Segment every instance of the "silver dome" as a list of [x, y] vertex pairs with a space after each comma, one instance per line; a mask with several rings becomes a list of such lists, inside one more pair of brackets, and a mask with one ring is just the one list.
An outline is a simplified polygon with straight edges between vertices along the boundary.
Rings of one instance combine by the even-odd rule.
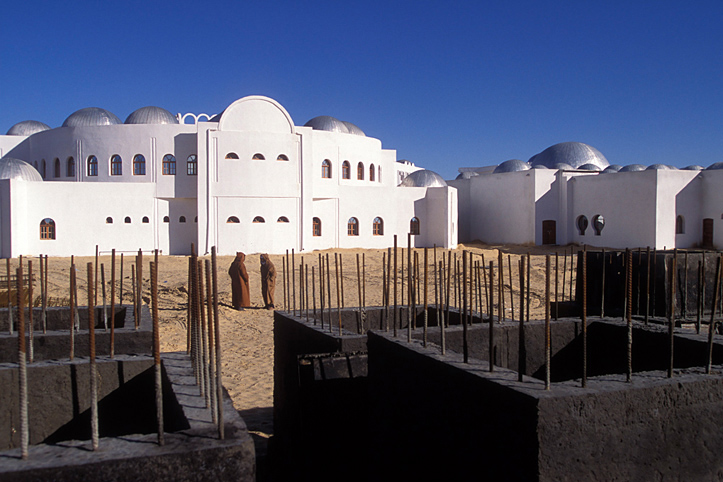
[[613, 165], [610, 165], [603, 170], [603, 172], [608, 173], [615, 173], [621, 170], [623, 166], [615, 164], [611, 164]]
[[318, 116], [306, 122], [305, 126], [311, 127], [315, 130], [321, 130], [333, 132], [349, 133], [349, 129], [345, 123], [333, 117], [329, 116]]
[[125, 121], [125, 124], [179, 124], [178, 120], [175, 116], [165, 109], [153, 106], [148, 106], [137, 109], [129, 115]]
[[23, 160], [7, 157], [3, 157], [0, 161], [0, 179], [11, 179], [29, 181], [38, 181], [42, 182], [43, 180], [39, 172], [31, 165]]
[[529, 162], [533, 167], [538, 164], [542, 164], [552, 169], [555, 164], [562, 163], [570, 164], [574, 168], [578, 168], [583, 165], [588, 164], [593, 164], [597, 166], [602, 170], [609, 165], [608, 160], [595, 148], [586, 144], [577, 142], [563, 142], [549, 147], [540, 153], [530, 158]]
[[69, 127], [100, 126], [107, 125], [115, 125], [122, 124], [119, 118], [110, 112], [104, 109], [95, 107], [91, 107], [87, 108], [81, 109], [72, 114], [63, 122], [62, 127]]
[[593, 171], [598, 171], [598, 172], [603, 170], [601, 167], [595, 164], [591, 163], [587, 163], [578, 167], [578, 170]]
[[443, 187], [448, 185], [439, 174], [429, 170], [418, 170], [407, 175], [403, 181], [398, 185], [405, 187]]
[[690, 165], [683, 168], [682, 169], [682, 170], [686, 170], [699, 171], [704, 169], [704, 167], [699, 165]]
[[25, 136], [29, 136], [36, 133], [52, 129], [48, 125], [38, 121], [29, 120], [18, 123], [12, 126], [8, 131], [6, 135]]
[[456, 180], [463, 179], [469, 179], [473, 177], [476, 177], [480, 175], [478, 172], [470, 171], [466, 171], [461, 173], [456, 177]]
[[647, 167], [643, 165], [639, 164], [629, 164], [631, 165], [627, 165], [622, 168], [617, 172], [634, 172], [643, 171], [647, 169]]
[[560, 170], [574, 170], [573, 166], [569, 164], [565, 163], [555, 163], [551, 168], [551, 169]]
[[346, 121], [342, 121], [342, 122], [347, 128], [349, 133], [352, 134], [361, 136], [365, 136], [365, 133], [357, 126], [356, 125]]
[[707, 169], [708, 170], [718, 170], [723, 169], [723, 162], [717, 162], [715, 163], [710, 165]]
[[648, 170], [670, 170], [670, 168], [668, 165], [660, 164], [652, 164], [645, 169]]
[[529, 164], [521, 160], [517, 159], [513, 159], [502, 162], [494, 169], [493, 173], [502, 173], [524, 171], [528, 170], [531, 168]]

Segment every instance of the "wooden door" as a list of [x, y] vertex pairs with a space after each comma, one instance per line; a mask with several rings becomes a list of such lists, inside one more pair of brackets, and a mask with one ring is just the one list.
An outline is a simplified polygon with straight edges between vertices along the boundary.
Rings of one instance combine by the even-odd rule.
[[556, 245], [556, 220], [543, 220], [542, 225], [542, 244], [549, 244]]
[[702, 247], [707, 248], [713, 248], [714, 220], [711, 218], [704, 218], [703, 221], [703, 232]]

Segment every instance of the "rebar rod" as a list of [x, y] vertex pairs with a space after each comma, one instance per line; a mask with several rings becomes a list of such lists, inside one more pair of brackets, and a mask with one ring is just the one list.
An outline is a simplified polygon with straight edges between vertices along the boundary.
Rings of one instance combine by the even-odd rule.
[[198, 298], [200, 321], [199, 325], [201, 337], [200, 336], [201, 345], [200, 356], [201, 360], [202, 388], [201, 393], [203, 394], [206, 408], [210, 407], [209, 380], [209, 372], [208, 361], [209, 357], [208, 348], [208, 333], [206, 321], [205, 310], [203, 309], [205, 298], [204, 288], [203, 261], [199, 259], [197, 265], [198, 287]]
[[568, 250], [564, 249], [563, 254], [563, 269], [562, 290], [562, 300], [564, 303], [565, 299], [566, 276], [567, 266], [567, 251]]
[[448, 250], [448, 260], [446, 268], [447, 268], [446, 298], [445, 305], [446, 314], [446, 318], [445, 322], [448, 328], [450, 321], [450, 307], [451, 285], [451, 272], [452, 266], [451, 259], [451, 250]]
[[723, 255], [718, 255], [715, 281], [714, 302], [711, 312], [708, 335], [708, 354], [706, 368], [706, 374], [712, 374], [713, 347], [713, 342], [715, 326], [716, 298], [718, 295], [719, 288], [721, 285], [721, 276], [723, 276], [722, 269]]
[[701, 297], [702, 274], [702, 265], [701, 260], [698, 260], [698, 267], [697, 278], [698, 284], [696, 309], [697, 307], [696, 324], [696, 333], [700, 335], [701, 323], [701, 316], [702, 318], [701, 309], [701, 303], [702, 295]]
[[93, 281], [93, 263], [88, 262], [87, 265], [88, 287], [88, 316], [89, 338], [90, 387], [91, 395], [91, 421], [92, 443], [92, 451], [98, 450], [99, 442], [98, 409], [98, 382], [96, 361], [95, 328], [95, 291]]
[[316, 297], [316, 293], [315, 270], [315, 266], [311, 265], [311, 275], [312, 297], [312, 309], [313, 307], [312, 314], [313, 324], [316, 325], [317, 323], [317, 315], [316, 308], [317, 310]]
[[504, 322], [506, 317], [506, 311], [504, 291], [505, 291], [504, 284], [504, 261], [502, 251], [498, 249], [498, 278], [499, 300], [500, 306], [498, 310], [499, 316], [499, 323]]
[[684, 254], [684, 285], [685, 287], [683, 291], [683, 312], [682, 316], [685, 321], [687, 319], [688, 303], [688, 251], [686, 250]]
[[211, 261], [206, 258], [205, 263], [206, 298], [207, 320], [208, 342], [209, 358], [208, 362], [209, 366], [209, 379], [210, 407], [212, 415], [212, 422], [216, 424], [218, 406], [216, 382], [216, 373], [214, 347], [214, 334], [213, 311], [211, 273]]
[[111, 256], [111, 295], [110, 308], [111, 314], [109, 352], [112, 359], [114, 354], [115, 316], [115, 276], [116, 270], [115, 249], [112, 249]]
[[[45, 298], [45, 292], [46, 288], [45, 279], [45, 268], [44, 258], [42, 254], [39, 256], [40, 266], [40, 279], [41, 301], [41, 323], [43, 334], [47, 333], [46, 311]], [[33, 301], [31, 298], [31, 312], [32, 310]]]
[[[559, 319], [559, 302], [558, 298], [559, 284], [559, 254], [556, 250], [555, 255], [555, 292], [554, 296], [555, 308], [555, 312], [554, 319], [557, 320]], [[509, 277], [512, 278], [511, 272]]]
[[[192, 258], [188, 257], [187, 290], [186, 295], [187, 295], [186, 318], [186, 333], [187, 337], [186, 353], [190, 355], [192, 348], [192, 341], [191, 337], [192, 327], [192, 303], [193, 295], [192, 290], [193, 286], [192, 277]], [[132, 284], [134, 283], [133, 266], [132, 264], [131, 267], [132, 274], [131, 276]], [[131, 291], [135, 291], [133, 287]]]
[[[463, 327], [463, 362], [468, 363], [469, 354], [468, 345], [468, 329], [466, 316], [462, 316], [461, 322]], [[466, 285], [467, 271], [467, 251], [462, 251], [462, 286]], [[462, 312], [459, 314], [466, 313], [466, 289], [462, 289], [463, 294], [462, 305]]]
[[407, 333], [408, 337], [406, 341], [411, 342], [412, 319], [413, 319], [412, 312], [412, 301], [413, 291], [412, 278], [411, 237], [411, 233], [408, 233], [407, 240], [408, 238], [407, 257], [407, 281], [408, 297], [407, 320]]
[[285, 260], [282, 256], [282, 274], [283, 280], [282, 278], [283, 292], [283, 305], [285, 310], [287, 310], [287, 306], [288, 306], [287, 302], [286, 281], [286, 267]]
[[335, 252], [335, 264], [336, 298], [337, 310], [338, 324], [339, 336], [343, 335], [342, 334], [342, 321], [341, 316], [340, 293], [339, 266], [338, 263], [338, 253]]
[[103, 322], [105, 331], [108, 332], [109, 329], [108, 324], [106, 291], [105, 288], [105, 281], [104, 264], [101, 263], [101, 278], [102, 298], [102, 302], [103, 306], [102, 310], [103, 316]]
[[319, 288], [320, 310], [320, 319], [322, 331], [324, 326], [324, 285], [323, 262], [323, 258], [320, 252], [318, 255], [319, 271]]
[[428, 318], [428, 249], [426, 246], [424, 249], [424, 276], [423, 281], [424, 303], [424, 313], [423, 340], [423, 344], [426, 348], [427, 342]]
[[310, 312], [309, 308], [308, 289], [308, 284], [309, 272], [308, 268], [309, 268], [308, 264], [304, 266], [304, 288], [305, 298], [306, 320], [307, 324], [309, 321], [309, 316]]
[[162, 381], [162, 376], [160, 352], [159, 313], [158, 312], [158, 263], [155, 261], [150, 264], [151, 288], [152, 316], [153, 324], [153, 351], [154, 363], [155, 385], [154, 383], [157, 432], [157, 443], [161, 446], [165, 445], [164, 432], [163, 404]]
[[645, 317], [644, 322], [646, 326], [649, 320], [650, 306], [650, 283], [651, 263], [651, 259], [650, 257], [651, 253], [649, 245], [646, 249], [646, 257], [647, 263], [646, 270], [647, 268], [646, 281], [646, 287], [645, 306], [646, 304], [645, 313]]
[[137, 324], [136, 329], [140, 328], [141, 313], [142, 305], [143, 279], [142, 275], [143, 269], [143, 255], [141, 249], [139, 249], [137, 259], [137, 266], [136, 271], [137, 281], [136, 288], [138, 292], [137, 297]]
[[11, 262], [10, 258], [7, 258], [6, 261], [7, 279], [8, 295], [8, 314], [9, 330], [9, 334], [12, 335], [14, 330], [13, 329], [13, 319], [12, 296], [11, 273]]
[[119, 303], [122, 307], [123, 303], [123, 288], [124, 280], [123, 276], [124, 264], [124, 255], [125, 254], [121, 253], [120, 260], [120, 272], [119, 293]]
[[[488, 355], [489, 371], [493, 372], [494, 370], [494, 313], [492, 312], [492, 308], [490, 308], [489, 327], [488, 344], [489, 342], [488, 351]], [[493, 300], [494, 294], [494, 262], [490, 260], [489, 265], [490, 291], [490, 295]]]
[[524, 369], [526, 365], [525, 360], [526, 357], [524, 325], [525, 315], [524, 311], [525, 309], [524, 301], [525, 289], [525, 281], [524, 277], [525, 269], [525, 257], [521, 256], [518, 264], [519, 270], [520, 296], [520, 312], [518, 334], [518, 381], [523, 382]]
[[29, 361], [31, 364], [34, 360], [34, 332], [33, 309], [33, 290], [32, 275], [33, 277], [32, 268], [32, 261], [28, 259], [28, 297], [29, 301], [28, 316], [28, 323], [27, 323], [29, 334], [29, 342], [28, 349]]
[[[329, 253], [326, 253], [326, 258], [325, 262], [327, 279], [326, 278], [326, 282], [328, 301], [328, 313], [329, 331], [331, 332], [333, 331], [332, 316], [332, 296], [331, 285], [330, 268], [330, 264]], [[337, 303], [338, 305], [338, 298]]]
[[217, 378], [216, 382], [217, 396], [217, 417], [219, 436], [220, 439], [225, 439], [225, 433], [223, 403], [222, 370], [221, 358], [222, 354], [220, 340], [220, 321], [218, 311], [218, 291], [217, 270], [216, 247], [212, 245], [212, 270], [214, 317], [214, 338], [216, 353], [215, 352], [216, 366], [216, 374]]
[[[94, 291], [94, 305], [97, 306], [98, 302], [97, 298], [98, 290], [98, 279], [99, 257], [99, 247], [97, 244], [95, 247], [95, 264], [94, 266], [95, 270], [95, 274], [93, 279]], [[89, 281], [90, 283], [90, 278]]]
[[294, 313], [291, 310], [291, 288], [290, 290], [291, 284], [289, 270], [290, 266], [289, 251], [287, 248], [286, 253], [285, 262], [284, 275], [285, 289], [288, 297], [286, 301], [287, 303], [284, 308], [288, 312]]
[[601, 282], [602, 286], [601, 291], [601, 318], [605, 317], [604, 311], [605, 309], [605, 292], [606, 270], [606, 259], [605, 248], [602, 248], [602, 267]]
[[653, 271], [652, 280], [653, 278], [652, 287], [652, 316], [655, 317], [656, 315], [656, 308], [657, 300], [656, 296], [657, 276], [657, 263], [656, 248], [653, 248]]
[[531, 297], [530, 293], [531, 279], [531, 256], [529, 250], [526, 255], [527, 259], [526, 268], [526, 277], [527, 281], [526, 286], [526, 311], [525, 309], [526, 316], [525, 321], [529, 323], [530, 321], [530, 303]]
[[[588, 334], [587, 325], [587, 258], [585, 255], [582, 259], [582, 276], [583, 278], [582, 310], [581, 314], [582, 318], [583, 351], [582, 370], [582, 381], [581, 383], [583, 388], [587, 388], [588, 345], [587, 334]], [[571, 266], [573, 259], [571, 255]]]
[[[444, 355], [446, 354], [446, 346], [445, 325], [444, 321], [441, 317], [441, 313], [442, 311], [440, 306], [442, 303], [442, 296], [444, 291], [440, 288], [438, 298], [439, 302], [437, 306], [438, 318], [438, 324], [440, 331], [440, 340], [441, 354]], [[440, 260], [438, 263], [438, 269], [437, 267], [440, 283], [443, 279], [444, 272], [443, 269], [443, 264]]]
[[[486, 313], [488, 317], [492, 317], [493, 314], [492, 309], [492, 303], [487, 282], [487, 275], [486, 266], [485, 262], [484, 255], [482, 255], [481, 263], [481, 267], [483, 280], [485, 291], [485, 297], [487, 308]], [[481, 322], [483, 319], [481, 315]]]
[[339, 257], [339, 276], [340, 282], [341, 304], [341, 309], [345, 308], [344, 285], [343, 266], [343, 262], [342, 255], [340, 252]]
[[627, 275], [628, 283], [626, 287], [628, 293], [627, 314], [627, 382], [632, 382], [632, 373], [633, 369], [632, 364], [633, 328], [632, 321], [632, 297], [633, 275], [632, 263], [633, 257], [631, 249], [626, 249], [627, 259], [628, 259], [627, 268]]
[[394, 337], [397, 337], [397, 328], [398, 306], [398, 293], [397, 289], [398, 263], [397, 235], [395, 233], [394, 238], [394, 273], [393, 277], [394, 293], [394, 310], [393, 331]]
[[70, 331], [70, 350], [69, 357], [71, 361], [74, 359], [74, 353], [75, 323], [75, 317], [77, 306], [76, 274], [76, 268], [74, 264], [71, 264], [70, 271]]
[[292, 308], [292, 312], [295, 316], [296, 312], [296, 278], [295, 271], [296, 267], [295, 262], [295, 250], [293, 247], [291, 251], [292, 252], [291, 263], [289, 266], [291, 279]]
[[[675, 314], [675, 297], [676, 299], [675, 286], [676, 258], [675, 256], [671, 259], [670, 280], [670, 302], [669, 325], [669, 357], [670, 355], [668, 370], [668, 378], [673, 378], [674, 358], [674, 336]], [[714, 300], [713, 312], [715, 312], [715, 302]], [[717, 292], [713, 295], [717, 297]]]
[[[19, 388], [19, 401], [21, 444], [21, 457], [24, 461], [28, 458], [29, 446], [29, 427], [28, 404], [28, 381], [27, 376], [26, 353], [25, 325], [24, 316], [24, 301], [22, 279], [22, 264], [16, 270], [16, 285], [18, 312], [18, 325], [17, 329], [18, 337]], [[10, 280], [9, 274], [7, 279]]]
[[362, 303], [361, 301], [362, 307], [362, 311], [363, 315], [362, 319], [364, 323], [366, 316], [366, 269], [365, 253], [362, 253]]
[[[134, 323], [137, 330], [139, 322], [137, 315], [136, 300], [137, 291], [136, 290], [136, 284], [135, 265], [131, 263], [131, 272], [132, 292], [133, 296], [132, 297], [133, 307]], [[190, 280], [190, 273], [189, 278]], [[189, 305], [190, 307], [190, 300]]]
[[546, 257], [545, 291], [545, 357], [546, 361], [545, 368], [545, 390], [550, 390], [551, 374], [551, 334], [550, 311], [550, 272], [551, 268], [550, 263], [550, 256], [549, 253]]
[[509, 273], [510, 291], [509, 293], [510, 295], [511, 321], [515, 322], [514, 321], [515, 317], [514, 303], [513, 280], [511, 262], [511, 255], [508, 254], [508, 269]]
[[[569, 289], [569, 301], [573, 301], [573, 280], [575, 260], [574, 259], [574, 246], [570, 246], [570, 266]], [[528, 289], [530, 285], [528, 281]], [[529, 268], [529, 263], [528, 264], [528, 270]], [[529, 309], [528, 312], [529, 314]], [[529, 262], [529, 258], [528, 261]]]
[[358, 299], [360, 300], [359, 305], [357, 312], [357, 319], [358, 333], [360, 334], [362, 333], [361, 320], [361, 301], [362, 297], [361, 278], [361, 274], [360, 257], [358, 252], [356, 258], [358, 289]]

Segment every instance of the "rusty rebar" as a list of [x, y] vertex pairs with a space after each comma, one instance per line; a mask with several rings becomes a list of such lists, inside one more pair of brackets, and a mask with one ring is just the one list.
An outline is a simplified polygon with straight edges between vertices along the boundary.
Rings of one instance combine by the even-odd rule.
[[[483, 281], [485, 292], [485, 301], [487, 310], [486, 311], [487, 316], [490, 317], [492, 316], [492, 304], [489, 292], [487, 281], [487, 274], [485, 260], [483, 254], [480, 262]], [[481, 313], [480, 319], [482, 323], [484, 319]]]
[[[46, 263], [46, 259], [42, 254], [39, 256], [40, 266], [40, 279], [41, 301], [41, 323], [43, 334], [47, 333], [46, 306], [46, 292], [47, 288], [46, 279], [46, 273], [47, 267]], [[31, 298], [31, 311], [33, 304]]]
[[[95, 262], [94, 269], [95, 267], [95, 272], [93, 280], [94, 290], [94, 305], [97, 306], [98, 302], [97, 298], [98, 290], [98, 279], [99, 257], [99, 247], [97, 244], [95, 247]], [[89, 281], [90, 283], [90, 278]]]
[[510, 295], [511, 321], [515, 322], [514, 321], [515, 317], [514, 304], [513, 281], [511, 262], [511, 255], [508, 254], [508, 269], [509, 273], [510, 291], [509, 293]]
[[111, 301], [110, 308], [111, 312], [110, 335], [110, 344], [109, 349], [110, 357], [113, 358], [114, 356], [114, 336], [115, 332], [114, 328], [115, 322], [115, 276], [116, 268], [115, 253], [115, 249], [112, 249], [111, 256]]
[[366, 270], [365, 253], [362, 253], [362, 303], [361, 301], [362, 307], [362, 314], [363, 314], [362, 318], [363, 322], [366, 318]]
[[69, 357], [71, 361], [74, 359], [74, 354], [75, 322], [75, 317], [77, 306], [76, 274], [76, 268], [74, 264], [71, 264], [70, 271], [70, 294], [69, 298], [70, 306], [70, 350]]
[[362, 332], [361, 309], [362, 290], [361, 283], [361, 274], [360, 257], [358, 252], [356, 258], [358, 289], [358, 293], [359, 305], [357, 311], [357, 329], [359, 334], [363, 333]]
[[210, 405], [209, 382], [209, 376], [208, 361], [209, 357], [208, 348], [208, 333], [206, 321], [205, 310], [203, 309], [205, 298], [204, 288], [203, 261], [199, 259], [197, 265], [198, 289], [198, 301], [200, 320], [199, 324], [200, 328], [200, 333], [201, 351], [200, 349], [202, 383], [201, 386], [201, 392], [204, 397], [207, 409]]
[[524, 325], [525, 315], [524, 294], [525, 296], [525, 257], [521, 256], [518, 264], [519, 270], [520, 294], [520, 313], [518, 333], [518, 381], [522, 382], [526, 365], [525, 361], [526, 357]]
[[103, 320], [104, 328], [106, 332], [109, 330], [108, 325], [107, 306], [106, 301], [105, 278], [104, 265], [102, 262], [100, 268], [101, 274], [102, 301], [103, 306], [102, 310], [103, 316]]
[[684, 320], [687, 320], [688, 306], [688, 268], [689, 270], [688, 261], [688, 252], [687, 249], [684, 253], [684, 282], [685, 288], [683, 291], [683, 316]]
[[[462, 304], [462, 310], [460, 314], [461, 316], [463, 312], [466, 315], [461, 317], [461, 321], [463, 328], [463, 359], [464, 363], [468, 363], [469, 352], [468, 347], [468, 330], [466, 314], [466, 289], [462, 288], [463, 295]], [[462, 251], [462, 286], [464, 287], [466, 283], [467, 273], [467, 251]]]
[[325, 287], [324, 282], [324, 259], [320, 253], [318, 254], [319, 260], [319, 285], [320, 311], [320, 315], [321, 327], [323, 331], [324, 325], [324, 309], [325, 305], [324, 300]]
[[398, 269], [397, 236], [395, 233], [394, 238], [394, 273], [393, 277], [394, 281], [393, 283], [394, 287], [394, 307], [393, 332], [395, 338], [397, 335], [397, 329], [398, 307], [398, 298], [397, 283]]
[[632, 364], [633, 325], [632, 324], [632, 297], [633, 275], [632, 263], [633, 257], [631, 249], [626, 249], [627, 261], [627, 278], [628, 282], [626, 289], [628, 294], [627, 311], [627, 382], [632, 382], [632, 373], [633, 369]]
[[449, 326], [450, 320], [450, 307], [451, 285], [451, 279], [452, 263], [451, 250], [448, 250], [448, 260], [446, 268], [447, 268], [446, 298], [445, 306], [446, 314], [446, 319], [445, 323]]
[[[131, 263], [131, 274], [132, 290], [133, 298], [132, 296], [133, 307], [133, 311], [135, 328], [137, 329], [139, 322], [137, 314], [136, 301], [136, 293], [137, 295], [136, 286], [136, 282], [135, 265]], [[190, 300], [189, 305], [190, 307]]]
[[156, 407], [157, 437], [157, 443], [161, 446], [165, 444], [164, 433], [163, 404], [162, 381], [162, 376], [160, 352], [160, 338], [159, 325], [158, 302], [158, 263], [155, 261], [150, 264], [151, 288], [152, 316], [153, 330], [153, 351], [154, 363], [155, 383], [154, 387]]
[[[443, 290], [439, 289], [438, 298], [439, 302], [437, 306], [438, 318], [438, 324], [440, 331], [440, 340], [441, 354], [444, 355], [446, 354], [446, 347], [445, 324], [444, 320], [441, 315], [442, 311], [440, 305], [442, 304]], [[443, 265], [442, 261], [439, 261], [437, 271], [438, 269], [439, 279], [442, 282], [444, 273], [443, 269]]]
[[[326, 282], [328, 301], [328, 317], [329, 329], [331, 333], [333, 331], [332, 316], [332, 296], [331, 285], [330, 268], [330, 264], [329, 253], [326, 253], [326, 258], [325, 262], [326, 270], [326, 276], [327, 274]], [[338, 298], [337, 301], [338, 304]]]
[[718, 295], [719, 289], [721, 285], [721, 276], [723, 276], [722, 269], [723, 255], [718, 255], [715, 282], [714, 301], [711, 313], [708, 335], [708, 354], [706, 368], [706, 374], [712, 374], [713, 347], [713, 336], [715, 328], [716, 298]]
[[341, 309], [345, 308], [344, 289], [343, 261], [342, 256], [340, 252], [339, 257], [339, 270], [340, 282], [341, 304]]
[[138, 314], [137, 319], [138, 325], [136, 328], [137, 330], [140, 326], [141, 314], [142, 310], [142, 306], [143, 274], [142, 276], [143, 268], [143, 254], [141, 249], [139, 249], [137, 259], [137, 266], [136, 270], [137, 282], [136, 288], [138, 292], [137, 297], [137, 310]]
[[87, 265], [88, 287], [88, 316], [89, 338], [90, 387], [91, 393], [91, 420], [92, 442], [92, 450], [97, 450], [99, 445], [98, 408], [98, 380], [97, 376], [96, 355], [95, 324], [95, 293], [93, 281], [93, 263], [88, 262]]
[[290, 266], [289, 251], [290, 250], [286, 249], [285, 265], [284, 270], [284, 277], [285, 289], [287, 294], [287, 298], [286, 303], [284, 307], [287, 312], [291, 312], [293, 314], [291, 310], [291, 288], [290, 290], [291, 284], [289, 270]]
[[12, 335], [13, 333], [13, 318], [12, 295], [11, 272], [10, 258], [7, 258], [6, 261], [7, 278], [8, 298], [8, 312], [9, 334]]
[[601, 282], [602, 286], [601, 291], [601, 318], [605, 317], [604, 311], [605, 309], [605, 292], [606, 270], [606, 259], [605, 248], [602, 248], [602, 267]]
[[563, 270], [562, 289], [562, 293], [561, 295], [563, 303], [565, 300], [565, 292], [566, 282], [567, 260], [567, 252], [566, 247], [563, 252]]
[[338, 260], [338, 253], [335, 252], [335, 265], [336, 297], [338, 325], [339, 335], [340, 337], [342, 334], [342, 320], [341, 315], [340, 292], [339, 267]]
[[545, 291], [545, 357], [546, 361], [545, 378], [545, 389], [550, 391], [551, 373], [551, 334], [550, 311], [550, 272], [551, 268], [550, 263], [550, 256], [549, 253], [546, 257]]
[[286, 258], [282, 257], [282, 274], [283, 280], [282, 278], [283, 292], [283, 298], [284, 310], [288, 310], [286, 287], [286, 266], [285, 259]]
[[[670, 361], [668, 369], [668, 378], [673, 378], [674, 358], [674, 336], [675, 314], [675, 283], [676, 259], [674, 256], [671, 260], [670, 279], [670, 297], [669, 330], [669, 351]], [[714, 301], [713, 312], [715, 312], [715, 303]], [[717, 293], [713, 295], [717, 297]]]
[[411, 342], [412, 317], [412, 299], [413, 293], [412, 276], [411, 239], [411, 235], [409, 232], [407, 238], [408, 239], [407, 256], [407, 282], [408, 296], [407, 319], [407, 333], [408, 337], [406, 341]]
[[531, 295], [530, 291], [531, 281], [531, 256], [529, 250], [526, 254], [527, 263], [526, 264], [526, 277], [527, 281], [526, 286], [526, 307], [525, 314], [526, 312], [526, 317], [525, 321], [529, 323], [530, 321], [530, 305]]
[[[555, 292], [554, 296], [555, 306], [555, 312], [554, 319], [557, 320], [559, 319], [559, 301], [558, 297], [559, 285], [559, 254], [556, 250], [555, 255]], [[510, 278], [512, 277], [510, 273]]]
[[292, 306], [292, 312], [295, 316], [296, 312], [296, 277], [295, 272], [296, 268], [295, 259], [295, 250], [296, 249], [292, 248], [291, 263], [289, 267], [290, 269], [291, 282]]
[[657, 262], [656, 249], [654, 246], [653, 251], [653, 270], [652, 281], [653, 279], [652, 286], [652, 316], [655, 317], [656, 315], [656, 305], [657, 300], [656, 296], [657, 274]]
[[[16, 270], [16, 285], [18, 312], [18, 352], [19, 374], [19, 401], [20, 421], [21, 443], [21, 458], [24, 460], [28, 458], [29, 446], [29, 428], [28, 405], [28, 381], [27, 376], [26, 353], [25, 325], [24, 314], [24, 297], [22, 281], [22, 263]], [[8, 274], [8, 280], [10, 279]]]
[[[569, 289], [569, 301], [573, 301], [573, 280], [575, 260], [574, 255], [574, 246], [570, 246], [570, 266]], [[529, 268], [529, 257], [528, 259], [528, 270]], [[529, 282], [528, 287], [529, 289], [530, 284]], [[528, 311], [529, 314], [529, 308]]]
[[[488, 355], [489, 371], [492, 372], [494, 371], [494, 346], [495, 348], [494, 339], [494, 314], [491, 306], [490, 311], [491, 311], [489, 319], [489, 330], [488, 341], [489, 345], [488, 350], [489, 351]], [[490, 291], [491, 299], [494, 299], [494, 289], [495, 285], [494, 280], [494, 262], [490, 260], [489, 265]]]
[[501, 250], [498, 250], [498, 283], [499, 305], [498, 309], [499, 317], [499, 322], [504, 322], [506, 317], [506, 311], [504, 291], [505, 291], [504, 282], [504, 260], [503, 255]]
[[424, 278], [423, 282], [424, 302], [423, 340], [423, 344], [426, 348], [427, 342], [428, 318], [428, 249], [426, 246], [424, 249]]
[[[583, 388], [587, 387], [588, 346], [587, 333], [587, 275], [587, 257], [583, 255], [582, 262], [583, 291], [582, 296], [582, 310], [581, 314], [582, 318], [583, 352], [582, 369], [582, 380], [581, 384]], [[573, 259], [571, 256], [571, 266], [573, 263]]]
[[120, 260], [120, 272], [119, 293], [119, 303], [122, 307], [123, 303], [123, 288], [124, 280], [123, 276], [124, 264], [124, 255], [125, 254], [121, 253]]
[[213, 305], [212, 285], [211, 280], [211, 264], [210, 260], [206, 259], [204, 265], [205, 265], [206, 297], [207, 319], [208, 342], [209, 358], [209, 381], [210, 405], [212, 416], [212, 422], [216, 424], [217, 420], [218, 403], [216, 383], [217, 383], [215, 359], [214, 340]]
[[221, 361], [220, 326], [220, 321], [218, 311], [218, 291], [217, 270], [216, 247], [212, 246], [212, 270], [214, 317], [214, 322], [216, 370], [217, 405], [218, 411], [217, 419], [218, 423], [219, 439], [225, 439], [223, 404], [222, 369]]
[[309, 321], [309, 316], [310, 312], [309, 310], [308, 287], [308, 281], [309, 275], [308, 264], [304, 266], [304, 288], [305, 298], [306, 320], [307, 324]]
[[33, 291], [32, 274], [33, 276], [32, 267], [32, 261], [28, 259], [28, 293], [29, 299], [28, 320], [27, 324], [29, 333], [29, 342], [28, 349], [29, 361], [31, 364], [34, 360], [34, 332], [33, 309]]

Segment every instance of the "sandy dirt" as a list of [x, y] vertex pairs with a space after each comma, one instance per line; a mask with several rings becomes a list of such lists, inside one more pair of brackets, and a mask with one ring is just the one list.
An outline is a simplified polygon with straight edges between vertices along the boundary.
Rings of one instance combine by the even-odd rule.
[[[227, 271], [233, 259], [232, 255], [218, 257], [219, 313], [221, 322], [223, 379], [236, 407], [241, 413], [252, 431], [261, 436], [267, 436], [273, 432], [272, 417], [273, 393], [273, 311], [264, 310], [261, 295], [259, 254], [249, 254], [245, 265], [250, 276], [252, 308], [240, 312], [231, 308], [231, 286]], [[519, 277], [517, 265], [521, 255], [530, 252], [532, 256], [531, 280], [531, 319], [544, 317], [545, 271], [545, 254], [552, 254], [553, 281], [551, 289], [554, 297], [554, 283], [555, 249], [559, 254], [559, 296], [562, 296], [563, 267], [567, 266], [565, 298], [569, 299], [570, 247], [494, 246], [476, 244], [460, 245], [453, 253], [460, 260], [463, 249], [484, 256], [487, 266], [491, 260], [497, 265], [498, 249], [504, 254], [504, 280], [507, 291], [510, 287], [508, 257], [511, 255], [513, 278], [512, 282], [515, 316], [519, 314]], [[161, 256], [159, 262], [159, 313], [161, 325], [161, 347], [163, 351], [186, 350], [186, 331], [188, 256]], [[312, 251], [295, 255], [295, 264], [308, 263], [310, 277], [312, 265], [317, 276], [319, 254], [329, 257], [333, 271], [335, 254], [341, 255], [345, 306], [356, 306], [358, 302], [357, 254], [366, 273], [366, 306], [380, 305], [382, 301], [382, 257], [386, 250], [337, 250]], [[49, 296], [60, 305], [68, 296], [70, 258], [49, 258]], [[87, 305], [87, 263], [94, 261], [94, 257], [75, 257], [78, 268], [80, 304]], [[135, 253], [126, 253], [124, 257], [123, 278], [123, 303], [131, 303], [131, 267], [135, 259]], [[278, 273], [276, 295], [278, 309], [283, 308], [282, 255], [270, 255]], [[149, 264], [153, 256], [143, 255], [143, 298], [146, 303], [150, 302]], [[110, 303], [110, 255], [100, 257], [108, 284], [107, 296]], [[33, 270], [37, 275], [39, 264], [37, 258], [24, 258], [26, 268], [28, 259], [33, 261]], [[506, 291], [506, 317], [511, 315], [509, 292]], [[332, 275], [332, 305], [336, 307], [336, 289]], [[120, 255], [117, 255], [117, 275], [120, 279]], [[437, 260], [441, 261], [443, 250], [437, 249]], [[423, 250], [419, 250], [420, 262], [423, 268]], [[429, 257], [431, 266], [434, 252], [430, 248]], [[430, 287], [430, 303], [435, 299]], [[39, 294], [39, 286], [35, 286], [35, 295]], [[562, 252], [568, 255], [565, 264]], [[475, 256], [476, 261], [481, 261], [481, 256]], [[3, 275], [6, 266], [0, 266]], [[12, 266], [17, 267], [17, 258]], [[103, 297], [99, 294], [99, 305]]]

